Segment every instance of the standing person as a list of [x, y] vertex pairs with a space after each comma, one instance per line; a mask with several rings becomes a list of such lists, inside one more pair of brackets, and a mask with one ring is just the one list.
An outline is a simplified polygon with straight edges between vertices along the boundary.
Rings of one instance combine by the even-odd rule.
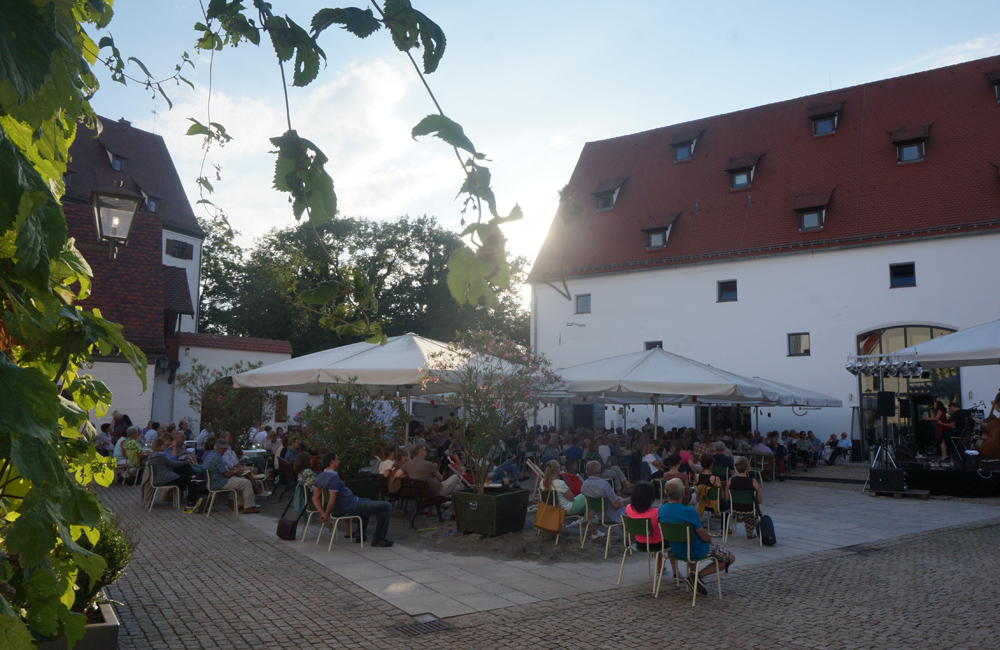
[[942, 462], [946, 460], [948, 455], [948, 450], [945, 438], [945, 432], [950, 429], [949, 423], [948, 414], [943, 404], [940, 400], [936, 400], [933, 405], [930, 417], [926, 419], [933, 421], [935, 425], [935, 441], [939, 446], [941, 450], [941, 458]]
[[112, 418], [111, 429], [112, 441], [117, 444], [118, 440], [124, 436], [127, 429], [132, 426], [132, 422], [128, 415], [124, 414], [117, 410], [112, 411]]
[[[371, 547], [391, 547], [394, 543], [386, 538], [391, 510], [391, 504], [386, 501], [377, 501], [356, 497], [340, 478], [337, 472], [340, 463], [339, 456], [335, 451], [324, 455], [324, 471], [315, 479], [313, 494], [313, 504], [320, 513], [320, 521], [325, 524], [332, 512], [335, 516], [356, 515], [361, 517], [361, 535], [367, 537], [368, 522], [371, 515], [376, 515], [376, 525]], [[322, 490], [326, 490], [329, 495], [325, 508], [322, 502]]]
[[[695, 557], [714, 557], [718, 562], [718, 568], [715, 562], [709, 563], [697, 574], [697, 578], [689, 571], [685, 579], [689, 587], [698, 590], [699, 595], [707, 595], [707, 590], [703, 584], [704, 579], [719, 570], [725, 570], [735, 562], [735, 556], [725, 548], [710, 543], [711, 538], [702, 525], [700, 517], [693, 507], [680, 503], [685, 488], [680, 480], [673, 479], [667, 482], [666, 489], [668, 502], [658, 509], [658, 520], [665, 523], [687, 523], [693, 526], [694, 535], [690, 542], [691, 553]], [[671, 551], [677, 559], [683, 561], [687, 559], [687, 544], [679, 542], [670, 542]]]
[[214, 443], [213, 448], [205, 457], [203, 463], [204, 468], [211, 473], [211, 490], [235, 489], [241, 497], [242, 505], [236, 504], [244, 514], [254, 514], [259, 512], [256, 506], [253, 486], [249, 480], [238, 475], [243, 470], [239, 468], [229, 469], [222, 457], [228, 447], [226, 441], [218, 438]]

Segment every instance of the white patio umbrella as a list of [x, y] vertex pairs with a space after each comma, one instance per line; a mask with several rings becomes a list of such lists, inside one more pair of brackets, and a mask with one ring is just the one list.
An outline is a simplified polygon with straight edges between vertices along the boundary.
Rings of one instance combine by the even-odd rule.
[[917, 361], [919, 365], [925, 368], [936, 368], [1000, 364], [1000, 319], [991, 322], [961, 330], [893, 352], [887, 356], [899, 358], [911, 358]]
[[632, 400], [645, 397], [654, 405], [654, 427], [658, 425], [658, 405], [665, 402], [674, 403], [689, 398], [715, 398], [758, 402], [778, 399], [777, 391], [760, 386], [753, 380], [666, 351], [660, 348], [653, 349], [596, 361], [567, 368], [558, 372], [566, 384], [563, 390], [579, 395], [592, 395], [612, 399]]
[[445, 385], [429, 385], [425, 391], [422, 383], [424, 374], [433, 354], [448, 353], [447, 344], [410, 333], [389, 338], [385, 345], [361, 342], [322, 351], [233, 375], [234, 386], [238, 388], [261, 388], [287, 392], [336, 393], [337, 387], [347, 384], [350, 378], [356, 378], [356, 383], [367, 386], [374, 391], [399, 391], [405, 393], [407, 412], [410, 413], [410, 399], [412, 395], [447, 392]]

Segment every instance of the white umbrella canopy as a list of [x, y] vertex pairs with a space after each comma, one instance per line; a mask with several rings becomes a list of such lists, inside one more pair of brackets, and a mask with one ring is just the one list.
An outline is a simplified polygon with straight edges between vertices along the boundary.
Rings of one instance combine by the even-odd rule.
[[664, 397], [730, 398], [757, 401], [777, 400], [777, 392], [760, 386], [752, 380], [657, 348], [596, 361], [567, 368], [558, 372], [566, 384], [564, 390], [573, 394], [600, 395], [609, 398]]
[[938, 368], [1000, 364], [1000, 319], [987, 323], [955, 332], [893, 352], [887, 356], [902, 358], [907, 357], [914, 359], [924, 368]]
[[843, 401], [838, 399], [810, 390], [754, 376], [753, 381], [767, 389], [778, 393], [778, 400], [771, 405], [784, 406], [821, 407], [843, 407]]
[[336, 386], [346, 384], [350, 378], [356, 378], [356, 383], [366, 385], [373, 390], [392, 390], [407, 387], [409, 395], [443, 392], [446, 387], [430, 385], [425, 392], [422, 382], [432, 355], [449, 352], [447, 344], [408, 333], [401, 336], [389, 337], [385, 345], [362, 342], [339, 347], [284, 361], [234, 375], [233, 382], [237, 388], [261, 388], [291, 392], [336, 392]]

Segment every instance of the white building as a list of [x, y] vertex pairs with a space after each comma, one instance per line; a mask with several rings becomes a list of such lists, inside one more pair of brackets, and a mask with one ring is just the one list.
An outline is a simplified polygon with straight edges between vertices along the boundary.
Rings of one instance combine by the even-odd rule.
[[[660, 345], [672, 352], [748, 376], [758, 376], [815, 390], [842, 399], [845, 408], [808, 411], [764, 407], [760, 413], [760, 430], [795, 428], [822, 436], [872, 426], [877, 380], [854, 377], [843, 368], [850, 355], [888, 353], [928, 338], [1000, 318], [1000, 152], [999, 59], [992, 58], [751, 109], [585, 145], [570, 182], [574, 198], [563, 204], [532, 269], [532, 343], [560, 368]], [[1000, 385], [1000, 368], [981, 367], [938, 371], [922, 379], [885, 379], [881, 390], [896, 392], [901, 410], [893, 422], [927, 440], [922, 419], [933, 400], [960, 401], [966, 407], [991, 399]], [[662, 425], [707, 427], [710, 412], [715, 426], [757, 426], [749, 409], [665, 407], [659, 418]], [[561, 422], [589, 420], [589, 406], [564, 407]], [[629, 426], [653, 415], [649, 407], [628, 414]], [[610, 409], [602, 413], [621, 427], [621, 416]], [[556, 419], [551, 410], [540, 417], [540, 424]]]

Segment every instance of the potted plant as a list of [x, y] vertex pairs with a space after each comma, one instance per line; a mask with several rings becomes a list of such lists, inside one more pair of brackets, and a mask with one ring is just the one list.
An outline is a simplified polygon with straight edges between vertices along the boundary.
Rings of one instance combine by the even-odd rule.
[[[78, 542], [80, 546], [102, 558], [106, 564], [99, 578], [94, 579], [84, 570], [77, 574], [74, 602], [69, 611], [86, 615], [87, 622], [83, 635], [72, 647], [76, 650], [116, 650], [118, 646], [119, 621], [111, 604], [104, 594], [104, 588], [114, 583], [120, 578], [131, 559], [133, 544], [128, 533], [116, 526], [112, 513], [106, 512], [104, 522], [96, 528], [96, 542], [86, 535], [81, 536]], [[37, 646], [39, 650], [64, 650], [69, 647], [67, 637], [63, 635], [53, 640], [42, 642]]]
[[380, 393], [373, 394], [366, 385], [358, 384], [353, 377], [344, 384], [338, 384], [336, 395], [326, 395], [322, 404], [317, 406], [307, 405], [294, 419], [302, 428], [302, 434], [314, 448], [326, 451], [336, 451], [340, 457], [340, 467], [338, 472], [352, 492], [361, 497], [376, 498], [375, 486], [368, 475], [358, 475], [388, 442], [396, 440], [396, 432], [401, 431], [406, 420], [405, 408], [398, 398]]
[[464, 451], [466, 464], [473, 477], [473, 488], [454, 492], [452, 497], [457, 529], [492, 536], [521, 530], [524, 526], [528, 503], [529, 492], [518, 487], [486, 491], [497, 460], [502, 460], [504, 439], [514, 434], [539, 402], [539, 392], [556, 387], [562, 383], [545, 358], [528, 348], [485, 331], [469, 334], [461, 346], [453, 345], [446, 351], [432, 356], [425, 378], [425, 385], [437, 384], [436, 390], [448, 391], [443, 400], [455, 411], [455, 430]]

